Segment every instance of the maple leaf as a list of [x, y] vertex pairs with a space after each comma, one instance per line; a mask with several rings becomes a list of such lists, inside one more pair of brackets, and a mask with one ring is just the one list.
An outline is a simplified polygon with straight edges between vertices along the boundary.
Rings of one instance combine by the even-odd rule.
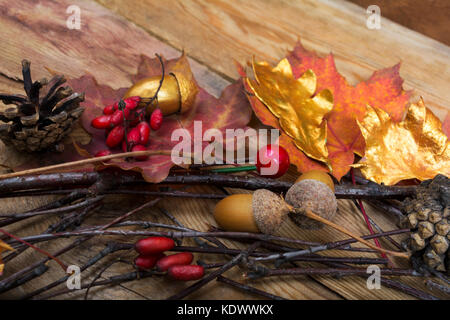
[[6, 251], [10, 251], [15, 250], [7, 244], [1, 240], [0, 241], [0, 277], [2, 274], [4, 269], [4, 265], [1, 259], [1, 256], [2, 252]]
[[[327, 140], [328, 160], [332, 168], [332, 173], [338, 180], [350, 170], [350, 165], [354, 163], [354, 153], [363, 156], [365, 147], [364, 140], [355, 120], [362, 120], [365, 114], [367, 104], [387, 111], [395, 121], [400, 121], [406, 109], [410, 94], [402, 89], [403, 80], [399, 76], [399, 65], [375, 72], [370, 79], [355, 86], [351, 86], [342, 75], [337, 72], [332, 53], [324, 58], [306, 50], [299, 41], [293, 51], [288, 54], [287, 58], [290, 63], [295, 78], [299, 78], [308, 70], [312, 70], [317, 78], [317, 93], [327, 88], [333, 93], [334, 109], [325, 117], [327, 121]], [[296, 165], [300, 172], [316, 169], [326, 170], [326, 167], [307, 157], [301, 151], [293, 149], [290, 145], [289, 139], [281, 134], [280, 139], [280, 145], [291, 150], [290, 155], [291, 162]], [[268, 113], [265, 105], [259, 102], [250, 95], [247, 96], [255, 113], [264, 124], [281, 129], [276, 123], [275, 116]]]
[[450, 139], [450, 112], [448, 112], [446, 117], [442, 125], [443, 132], [446, 134], [449, 139]]
[[432, 179], [438, 174], [450, 175], [450, 148], [448, 139], [442, 130], [442, 125], [438, 118], [425, 106], [421, 99], [417, 104], [410, 104], [404, 121], [396, 122], [383, 110], [369, 106], [364, 119], [358, 123], [366, 143], [365, 156], [359, 163], [353, 166], [360, 168], [362, 173], [366, 178], [376, 182], [392, 185], [402, 180], [412, 179], [416, 178], [420, 180]]
[[[212, 128], [220, 130], [225, 135], [225, 129], [245, 128], [251, 117], [251, 111], [244, 93], [242, 81], [238, 81], [225, 88], [219, 100], [200, 87], [195, 102], [190, 110], [180, 115], [165, 116], [162, 126], [159, 130], [151, 132], [148, 150], [161, 150], [170, 151], [180, 141], [171, 141], [172, 132], [177, 129], [183, 128], [189, 131], [194, 139], [194, 121], [201, 121], [202, 125], [201, 132], [197, 132], [203, 137], [205, 131]], [[85, 111], [80, 119], [83, 127], [92, 137], [91, 143], [83, 147], [90, 155], [102, 150], [107, 149], [104, 130], [93, 129], [90, 124], [93, 118], [102, 114], [103, 107], [120, 100], [124, 95], [126, 88], [115, 90], [106, 85], [99, 85], [93, 76], [87, 75], [80, 78], [68, 80], [69, 85], [76, 90], [85, 91], [85, 100], [83, 104]], [[147, 182], [157, 183], [165, 179], [174, 165], [169, 155], [150, 156], [147, 161], [128, 161], [124, 159], [116, 159], [97, 167], [100, 168], [114, 166], [126, 170], [140, 171]], [[134, 81], [144, 78], [160, 75], [161, 67], [158, 59], [152, 59], [142, 55], [137, 74], [129, 77]], [[173, 71], [184, 72], [187, 78], [192, 77], [191, 71], [187, 57], [183, 54], [179, 59], [163, 60], [167, 74]], [[204, 141], [202, 148], [206, 147], [209, 143]], [[117, 148], [117, 153], [122, 152]]]
[[314, 73], [310, 70], [306, 71], [300, 78], [294, 79], [291, 67], [287, 59], [283, 59], [277, 66], [273, 68], [266, 62], [252, 62], [255, 80], [245, 79], [253, 92], [278, 119], [279, 125], [283, 130], [293, 141], [296, 147], [301, 150], [310, 157], [323, 162], [327, 162], [328, 152], [326, 148], [327, 130], [326, 122], [323, 117], [332, 110], [333, 104], [333, 99], [330, 91], [325, 89], [313, 97], [312, 96], [316, 91], [316, 78]]

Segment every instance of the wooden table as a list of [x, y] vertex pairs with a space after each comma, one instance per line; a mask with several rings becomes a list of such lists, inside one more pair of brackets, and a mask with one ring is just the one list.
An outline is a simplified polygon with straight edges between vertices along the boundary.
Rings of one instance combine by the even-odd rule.
[[[99, 82], [117, 88], [131, 85], [128, 74], [136, 72], [140, 54], [153, 55], [158, 52], [168, 58], [178, 57], [182, 48], [187, 52], [195, 75], [201, 85], [217, 97], [226, 85], [238, 77], [233, 60], [244, 63], [253, 56], [273, 63], [281, 59], [300, 37], [306, 47], [321, 54], [334, 53], [338, 69], [352, 84], [367, 79], [373, 71], [402, 61], [401, 75], [405, 80], [405, 89], [414, 89], [415, 98], [421, 95], [439, 118], [444, 118], [450, 105], [450, 92], [447, 87], [450, 80], [450, 47], [384, 19], [380, 30], [367, 30], [365, 9], [344, 1], [311, 0], [297, 1], [212, 1], [104, 0], [93, 1], [73, 0], [51, 1], [1, 0], [0, 92], [21, 92], [20, 61], [24, 58], [31, 59], [33, 78], [48, 76], [45, 66], [71, 77], [78, 77], [88, 72], [96, 76]], [[338, 279], [325, 276], [287, 276], [254, 281], [253, 286], [290, 299], [412, 299], [409, 295], [384, 287], [379, 290], [367, 290], [365, 279], [354, 277]], [[151, 278], [110, 287], [93, 289], [89, 295], [90, 299], [160, 299], [171, 295], [185, 287], [186, 283], [175, 283], [162, 278]], [[214, 200], [163, 199], [160, 204], [186, 225], [201, 230], [207, 230], [208, 224], [215, 225], [211, 213], [215, 204]], [[104, 224], [145, 200], [138, 197], [112, 197], [107, 199], [103, 208], [88, 220], [87, 224]], [[195, 299], [253, 299], [258, 298], [214, 281], [189, 297]], [[363, 218], [351, 201], [340, 200], [337, 222], [358, 234], [368, 234]], [[61, 257], [66, 263], [81, 265], [100, 251], [111, 238], [103, 237], [87, 242]], [[301, 231], [291, 223], [287, 223], [278, 234], [285, 236], [323, 242], [344, 239], [342, 235], [329, 228], [314, 232]], [[50, 262], [51, 269], [42, 276], [4, 294], [0, 298], [16, 298], [59, 278], [63, 275], [54, 262]], [[51, 200], [50, 196], [35, 198], [1, 199], [0, 212], [5, 213], [18, 212], [37, 207]], [[59, 217], [33, 219], [9, 229], [20, 236], [40, 233]], [[82, 283], [90, 281], [108, 262], [120, 256], [131, 262], [135, 253], [128, 252], [106, 258], [83, 273]], [[39, 254], [29, 250], [7, 265], [6, 276], [37, 259]], [[81, 30], [70, 30], [66, 27], [67, 9], [71, 4], [81, 7]], [[396, 229], [394, 218], [368, 207], [369, 214], [383, 230]], [[157, 209], [148, 208], [134, 218], [168, 222]], [[22, 161], [20, 156], [2, 146], [0, 158], [3, 164]], [[131, 265], [116, 264], [103, 274], [103, 278], [132, 270]], [[39, 245], [52, 253], [67, 244], [70, 239]], [[405, 278], [404, 283], [425, 290], [422, 279]], [[242, 269], [235, 268], [225, 274], [241, 282]], [[83, 291], [57, 297], [78, 299], [83, 298]], [[196, 255], [197, 260], [220, 261], [220, 257]], [[207, 191], [207, 187], [191, 187], [188, 191]], [[296, 172], [292, 169], [287, 179], [295, 179]], [[393, 248], [389, 242], [381, 240], [383, 246]], [[334, 256], [349, 255], [335, 250]], [[243, 247], [231, 242], [226, 242], [231, 246]], [[121, 237], [121, 241], [134, 241]]]

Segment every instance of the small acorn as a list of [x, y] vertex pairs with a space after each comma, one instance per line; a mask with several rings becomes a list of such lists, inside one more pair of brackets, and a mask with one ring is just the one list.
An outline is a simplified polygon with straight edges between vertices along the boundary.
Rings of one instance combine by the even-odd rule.
[[228, 231], [261, 233], [272, 234], [281, 226], [290, 209], [281, 197], [271, 191], [264, 189], [260, 189], [251, 194], [235, 194], [227, 197], [218, 202], [214, 210], [214, 217], [220, 227]]
[[[198, 90], [196, 83], [191, 79], [189, 79], [181, 73], [175, 72], [165, 75], [162, 85], [154, 102], [147, 107], [147, 113], [151, 114], [157, 106], [162, 112], [164, 116], [176, 113], [183, 113], [189, 110], [194, 103]], [[156, 76], [143, 79], [135, 83], [124, 95], [124, 99], [134, 96], [138, 96], [142, 98], [139, 107], [145, 107], [147, 104], [149, 99], [154, 96], [160, 84], [161, 76]]]
[[334, 192], [334, 184], [330, 176], [324, 172], [316, 170], [313, 170], [305, 173], [297, 179], [295, 184], [287, 191], [285, 199], [288, 204], [299, 209], [289, 213], [289, 216], [293, 222], [303, 229], [314, 230], [320, 229], [324, 226], [321, 222], [311, 219], [301, 212], [308, 209], [314, 212], [321, 217], [332, 221], [337, 211], [337, 201]]

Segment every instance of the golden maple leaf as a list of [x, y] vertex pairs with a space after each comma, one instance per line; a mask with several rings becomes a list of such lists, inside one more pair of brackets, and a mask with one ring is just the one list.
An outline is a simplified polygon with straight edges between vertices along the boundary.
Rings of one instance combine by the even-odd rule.
[[1, 240], [0, 241], [0, 275], [2, 274], [4, 267], [4, 265], [1, 259], [1, 255], [3, 251], [11, 250], [15, 250], [7, 244]]
[[442, 129], [442, 125], [438, 118], [425, 106], [421, 99], [417, 104], [411, 104], [407, 111], [406, 118], [400, 122], [394, 122], [385, 111], [368, 106], [366, 114], [362, 122], [358, 123], [366, 143], [365, 156], [355, 167], [359, 167], [366, 178], [376, 182], [391, 185], [403, 180], [416, 178], [420, 180], [430, 179], [439, 174], [450, 176], [450, 149], [448, 140]]
[[291, 66], [287, 59], [282, 59], [277, 66], [273, 68], [266, 62], [252, 62], [255, 80], [245, 79], [256, 96], [278, 119], [280, 126], [285, 133], [292, 138], [295, 146], [311, 158], [324, 162], [328, 164], [328, 151], [326, 146], [327, 134], [327, 124], [324, 116], [332, 110], [333, 106], [333, 97], [331, 92], [326, 89], [322, 91], [313, 97], [316, 90], [317, 84], [316, 76], [312, 70], [307, 70], [300, 78], [295, 79], [292, 72]]

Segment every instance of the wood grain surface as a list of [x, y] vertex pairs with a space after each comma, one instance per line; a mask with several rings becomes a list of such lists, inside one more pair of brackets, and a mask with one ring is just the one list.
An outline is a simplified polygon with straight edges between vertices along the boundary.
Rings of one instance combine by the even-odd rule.
[[[195, 76], [201, 85], [216, 96], [232, 80], [237, 78], [233, 59], [245, 64], [253, 55], [273, 62], [282, 58], [300, 36], [306, 47], [322, 54], [334, 51], [338, 68], [353, 83], [366, 79], [374, 70], [403, 61], [401, 73], [408, 88], [415, 88], [417, 94], [422, 95], [439, 117], [445, 116], [450, 100], [447, 84], [450, 79], [449, 59], [450, 51], [447, 46], [383, 19], [383, 28], [377, 32], [365, 29], [365, 12], [355, 5], [339, 1], [175, 1], [101, 0], [97, 2], [78, 0], [51, 1], [45, 0], [11, 2], [2, 0], [0, 6], [1, 39], [4, 45], [0, 47], [0, 92], [16, 92], [20, 87], [20, 62], [23, 57], [31, 60], [33, 76], [37, 78], [48, 75], [45, 66], [71, 77], [79, 76], [87, 72], [94, 74], [100, 83], [108, 84], [115, 88], [130, 85], [127, 75], [136, 71], [140, 53], [152, 56], [158, 52], [169, 58], [179, 55], [182, 49], [187, 50]], [[368, 290], [365, 279], [356, 277], [338, 279], [327, 277], [288, 276], [251, 281], [254, 286], [289, 299], [411, 299], [411, 297], [392, 289]], [[156, 277], [126, 283], [112, 287], [92, 289], [89, 299], [162, 299], [175, 293], [187, 285]], [[187, 199], [162, 199], [158, 205], [165, 208], [187, 226], [206, 231], [209, 225], [216, 225], [211, 213], [216, 201]], [[148, 199], [129, 197], [108, 197], [103, 207], [90, 217], [86, 223], [100, 225], [136, 207]], [[351, 201], [339, 200], [339, 213], [335, 222], [358, 234], [368, 234], [363, 218]], [[111, 237], [98, 237], [61, 256], [64, 263], [81, 265], [100, 251]], [[213, 282], [189, 297], [193, 299], [254, 299], [258, 297], [242, 293], [223, 284]], [[322, 242], [344, 239], [343, 235], [329, 228], [314, 232], [301, 230], [289, 222], [277, 233], [284, 236]], [[42, 276], [0, 296], [6, 299], [17, 298], [63, 276], [55, 263], [49, 262], [50, 270]], [[50, 198], [29, 198], [1, 199], [0, 206], [1, 213], [19, 212], [38, 207]], [[20, 236], [41, 233], [51, 223], [59, 220], [59, 216], [33, 219], [10, 229]], [[136, 254], [130, 251], [111, 256], [84, 272], [82, 282], [87, 283], [109, 262], [120, 257], [126, 261], [132, 261]], [[70, 30], [65, 27], [66, 8], [74, 3], [82, 9], [82, 30]], [[41, 257], [37, 253], [28, 250], [6, 266], [6, 276]], [[368, 207], [368, 214], [386, 231], [397, 228], [392, 217]], [[149, 208], [136, 215], [134, 219], [169, 222], [156, 208]], [[128, 263], [116, 263], [104, 273], [103, 278], [132, 270]], [[39, 244], [43, 248], [53, 253], [73, 240], [64, 240]], [[242, 269], [234, 268], [225, 275], [242, 282]], [[422, 279], [405, 278], [405, 283], [425, 290]], [[196, 258], [211, 262], [220, 261], [221, 257], [210, 255], [196, 255]], [[64, 298], [83, 299], [84, 291], [57, 297]], [[214, 190], [203, 186], [187, 188], [187, 191], [202, 192]], [[332, 256], [350, 256], [342, 251], [329, 251]], [[293, 180], [297, 175], [293, 169], [284, 179]], [[15, 154], [1, 146], [0, 155]], [[137, 239], [113, 237], [121, 241], [133, 242]], [[240, 244], [223, 241], [232, 247], [243, 248]], [[389, 242], [381, 240], [383, 247], [393, 249]], [[396, 265], [405, 266], [402, 261], [395, 260]], [[185, 244], [193, 243], [184, 239]]]
[[450, 46], [450, 34], [448, 31], [450, 20], [450, 2], [446, 0], [423, 0], [419, 1], [413, 0], [349, 0], [349, 1], [357, 4], [366, 9], [369, 5], [376, 5], [380, 7], [381, 15], [406, 27], [419, 32], [425, 35]]

